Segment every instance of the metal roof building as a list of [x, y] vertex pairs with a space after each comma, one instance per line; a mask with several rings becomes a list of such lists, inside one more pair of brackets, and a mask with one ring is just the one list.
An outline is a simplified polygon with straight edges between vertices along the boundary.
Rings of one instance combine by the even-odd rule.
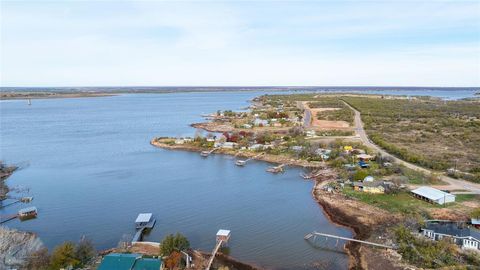
[[414, 195], [416, 197], [426, 201], [443, 205], [443, 204], [453, 202], [455, 201], [455, 195], [430, 187], [424, 186], [418, 188], [411, 191]]
[[133, 253], [133, 254], [112, 253], [105, 256], [97, 270], [159, 270], [163, 269], [162, 259], [158, 258], [142, 258], [142, 255]]

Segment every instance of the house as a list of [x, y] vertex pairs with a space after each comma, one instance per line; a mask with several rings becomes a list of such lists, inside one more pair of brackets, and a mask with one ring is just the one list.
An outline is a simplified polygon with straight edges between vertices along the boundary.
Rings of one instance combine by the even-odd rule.
[[306, 132], [306, 137], [315, 137], [316, 136], [316, 132], [313, 130], [309, 130], [307, 131]]
[[256, 118], [253, 123], [255, 127], [256, 126], [267, 126], [269, 125], [267, 120], [263, 120], [258, 118]]
[[368, 162], [376, 157], [371, 155], [365, 154], [359, 154], [355, 156], [357, 157], [356, 158], [361, 161]]
[[363, 192], [377, 194], [381, 194], [385, 193], [385, 188], [382, 184], [381, 182], [367, 182], [369, 183], [361, 182], [353, 182], [353, 186], [354, 190]]
[[302, 150], [303, 152], [304, 147], [302, 146], [292, 146], [291, 149], [292, 150], [297, 153], [301, 152]]
[[480, 218], [472, 218], [471, 220], [471, 224], [475, 227], [479, 229], [480, 229]]
[[264, 146], [263, 144], [254, 144], [248, 147], [250, 148], [248, 149], [253, 150], [261, 150], [265, 147]]
[[102, 261], [97, 270], [159, 270], [163, 269], [163, 263], [161, 258], [143, 258], [141, 254], [134, 254], [136, 253], [128, 254], [116, 253], [112, 253], [105, 256]]
[[231, 149], [235, 148], [237, 145], [237, 143], [231, 142], [226, 142], [221, 145], [222, 148]]
[[468, 227], [464, 223], [450, 222], [440, 222], [427, 222], [424, 228], [421, 228], [421, 234], [429, 239], [437, 241], [445, 238], [448, 239], [453, 243], [459, 246], [463, 249], [469, 249], [480, 250], [480, 231], [474, 228]]
[[374, 181], [374, 177], [370, 176], [368, 176], [364, 178], [363, 181], [364, 182], [373, 182]]
[[329, 149], [328, 149], [318, 148], [320, 149], [316, 149], [315, 152], [316, 155], [319, 156], [324, 160], [328, 160], [330, 156], [330, 153], [333, 152]]
[[454, 202], [455, 200], [455, 195], [430, 187], [424, 186], [418, 188], [411, 191], [414, 196], [418, 198], [432, 203], [436, 203], [442, 205], [446, 203]]
[[175, 144], [180, 145], [184, 144], [185, 142], [183, 138], [180, 138], [175, 140]]
[[210, 137], [205, 140], [208, 142], [215, 142], [215, 138], [214, 137]]
[[247, 129], [251, 129], [252, 127], [252, 125], [250, 124], [243, 124], [242, 127]]

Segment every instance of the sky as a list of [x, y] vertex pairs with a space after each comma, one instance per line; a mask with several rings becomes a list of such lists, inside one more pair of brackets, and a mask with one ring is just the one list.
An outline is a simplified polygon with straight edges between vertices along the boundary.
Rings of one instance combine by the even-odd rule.
[[434, 86], [447, 87], [480, 86], [480, 1], [227, 1], [194, 2], [180, 1], [0, 1], [0, 86], [272, 86]]

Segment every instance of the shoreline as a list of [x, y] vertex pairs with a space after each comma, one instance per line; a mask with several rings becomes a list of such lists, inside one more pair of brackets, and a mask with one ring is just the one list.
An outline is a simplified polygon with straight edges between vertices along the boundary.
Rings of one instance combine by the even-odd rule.
[[26, 93], [18, 92], [0, 92], [0, 100], [13, 100], [44, 99], [50, 99], [73, 98], [84, 98], [103, 97], [107, 97], [120, 95], [117, 93], [84, 93], [80, 92], [72, 93], [66, 93], [44, 92], [24, 92]]
[[[324, 198], [325, 194], [320, 191], [324, 184], [328, 183], [329, 180], [312, 179], [314, 183], [311, 192], [311, 196], [318, 204], [328, 220], [334, 224], [348, 229], [353, 233], [352, 238], [364, 240], [370, 236], [372, 230], [369, 229], [367, 224], [364, 224], [358, 219], [348, 215], [341, 205], [336, 205]], [[361, 253], [361, 245], [353, 242], [349, 242], [343, 247], [348, 257], [348, 269], [368, 269], [365, 266], [364, 258]], [[193, 152], [200, 152], [204, 150], [194, 146], [178, 145], [170, 145], [157, 142], [155, 137], [150, 143], [156, 147], [171, 150], [181, 150]], [[234, 150], [224, 151], [228, 149], [221, 149], [216, 151], [216, 153], [233, 156], [253, 158], [256, 153], [250, 153], [253, 155], [237, 154], [236, 155]], [[292, 162], [287, 165], [307, 168], [320, 168], [325, 167], [326, 164], [319, 164], [316, 166], [305, 166], [305, 161], [293, 160], [297, 162]], [[279, 163], [269, 157], [273, 155], [266, 154], [253, 159], [257, 160], [276, 163]]]
[[[285, 156], [279, 155], [264, 154], [259, 157], [259, 153], [253, 152], [239, 152], [235, 150], [231, 149], [224, 149], [222, 148], [215, 151], [216, 154], [221, 154], [244, 158], [248, 158], [256, 160], [279, 164], [284, 164], [290, 166], [296, 166], [306, 168], [320, 168], [326, 166], [326, 164], [322, 162], [311, 162], [304, 160], [298, 160], [290, 158]], [[208, 149], [203, 149], [199, 147], [188, 145], [173, 145], [162, 143], [156, 140], [160, 138], [155, 138], [150, 141], [150, 143], [152, 146], [164, 149], [173, 150], [180, 150], [194, 152], [201, 152]]]

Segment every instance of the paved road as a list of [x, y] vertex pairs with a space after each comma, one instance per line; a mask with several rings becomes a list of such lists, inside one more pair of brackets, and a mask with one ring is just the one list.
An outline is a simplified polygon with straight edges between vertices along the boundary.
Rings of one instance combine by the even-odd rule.
[[[368, 137], [364, 129], [363, 124], [361, 120], [361, 113], [347, 103], [344, 102], [347, 106], [355, 112], [354, 125], [355, 123], [355, 131], [357, 135], [364, 144], [380, 153], [383, 156], [387, 156], [392, 158], [396, 162], [403, 165], [408, 168], [429, 174], [433, 172], [428, 169], [421, 167], [398, 158], [388, 153], [384, 150], [372, 142]], [[449, 184], [449, 189], [454, 190], [467, 190], [473, 193], [480, 194], [480, 184], [478, 184], [462, 180], [452, 178], [445, 175], [440, 175], [441, 180]]]

